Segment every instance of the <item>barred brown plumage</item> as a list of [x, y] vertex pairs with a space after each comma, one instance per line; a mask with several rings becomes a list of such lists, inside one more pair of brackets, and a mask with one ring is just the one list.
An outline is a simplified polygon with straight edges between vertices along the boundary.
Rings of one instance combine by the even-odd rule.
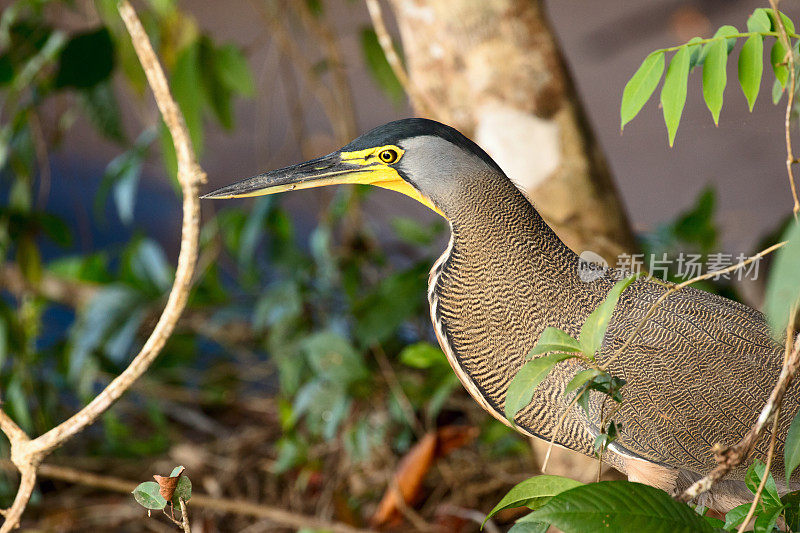
[[[578, 256], [559, 239], [526, 198], [482, 149], [454, 129], [426, 119], [406, 119], [375, 128], [336, 152], [310, 162], [263, 174], [210, 193], [209, 198], [225, 198], [282, 192], [290, 185], [300, 188], [342, 183], [368, 183], [406, 193], [443, 215], [450, 223], [452, 240], [431, 271], [428, 293], [434, 330], [453, 369], [470, 394], [492, 415], [508, 424], [502, 413], [509, 383], [546, 327], [557, 327], [576, 337], [588, 315], [602, 302], [620, 274], [611, 269], [596, 281], [584, 282], [578, 274]], [[610, 362], [609, 373], [626, 380], [623, 405], [615, 416], [622, 428], [603, 459], [635, 479], [675, 492], [714, 468], [713, 443], [736, 444], [755, 421], [780, 372], [783, 349], [772, 337], [762, 313], [741, 304], [690, 287], [671, 294], [645, 323], [625, 353]], [[559, 445], [590, 455], [599, 429], [601, 394], [590, 392], [588, 412], [571, 408], [556, 435], [557, 420], [565, 413], [570, 399], [563, 393], [568, 382], [582, 368], [577, 361], [563, 361], [534, 392], [532, 401], [515, 418], [516, 428], [526, 434], [554, 440]], [[670, 289], [668, 284], [640, 278], [623, 293], [608, 325], [598, 363], [608, 361], [640, 323], [653, 302]], [[750, 499], [743, 483], [742, 466], [700, 498], [704, 504], [724, 511]], [[783, 469], [781, 449], [788, 426], [800, 406], [800, 392], [791, 388], [784, 399], [773, 471], [781, 491]], [[763, 458], [768, 443], [762, 442], [753, 455]], [[379, 156], [389, 149], [396, 157]]]

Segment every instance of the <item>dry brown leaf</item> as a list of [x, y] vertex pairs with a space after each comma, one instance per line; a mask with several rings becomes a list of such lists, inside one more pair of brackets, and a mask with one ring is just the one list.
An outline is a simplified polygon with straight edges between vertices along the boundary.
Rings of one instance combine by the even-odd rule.
[[405, 506], [414, 503], [419, 495], [424, 479], [436, 459], [443, 457], [455, 449], [465, 445], [472, 441], [478, 434], [479, 430], [473, 427], [465, 426], [446, 426], [427, 434], [407, 452], [398, 465], [392, 480], [392, 485], [388, 487], [383, 497], [370, 521], [372, 527], [378, 527], [395, 522], [401, 515], [400, 510]]
[[182, 467], [178, 472], [176, 476], [167, 477], [158, 475], [154, 475], [153, 477], [159, 486], [159, 493], [167, 502], [171, 502], [173, 496], [177, 486], [178, 481], [184, 470]]

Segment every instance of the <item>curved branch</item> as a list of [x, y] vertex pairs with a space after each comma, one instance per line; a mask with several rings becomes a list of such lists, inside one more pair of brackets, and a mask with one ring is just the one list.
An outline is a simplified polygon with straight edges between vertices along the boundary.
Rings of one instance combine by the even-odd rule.
[[147, 341], [128, 367], [85, 407], [68, 419], [34, 440], [29, 440], [26, 434], [4, 413], [0, 412], [0, 429], [10, 438], [12, 445], [11, 459], [22, 475], [20, 486], [13, 505], [5, 514], [5, 521], [0, 529], [0, 533], [8, 532], [17, 527], [35, 484], [37, 467], [51, 451], [92, 423], [116, 401], [150, 366], [172, 333], [187, 301], [198, 253], [200, 211], [198, 193], [199, 185], [205, 182], [205, 175], [197, 162], [183, 116], [170, 94], [167, 80], [144, 30], [133, 8], [127, 0], [119, 2], [119, 12], [131, 36], [133, 44], [153, 92], [157, 105], [172, 136], [178, 163], [178, 179], [183, 193], [183, 220], [181, 246], [173, 285], [163, 312]]

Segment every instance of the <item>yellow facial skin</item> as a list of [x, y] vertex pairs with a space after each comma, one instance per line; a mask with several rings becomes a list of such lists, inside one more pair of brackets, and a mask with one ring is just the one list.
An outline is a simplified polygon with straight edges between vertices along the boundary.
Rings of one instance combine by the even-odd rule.
[[370, 171], [362, 173], [360, 172], [356, 175], [358, 179], [352, 183], [368, 184], [402, 193], [416, 200], [444, 217], [443, 213], [427, 198], [402, 178], [392, 166], [381, 161], [378, 154], [386, 150], [392, 150], [398, 154], [395, 163], [403, 157], [404, 150], [394, 145], [387, 145], [353, 152], [344, 152], [340, 153], [342, 161], [353, 164], [368, 166]]
[[[404, 154], [404, 149], [394, 145], [387, 145], [358, 151], [339, 153], [340, 163], [359, 166], [364, 168], [336, 168], [336, 166], [320, 166], [318, 175], [313, 168], [303, 171], [308, 179], [290, 182], [252, 190], [237, 191], [230, 194], [215, 195], [211, 192], [210, 198], [237, 198], [257, 196], [330, 185], [347, 184], [361, 184], [372, 185], [402, 193], [416, 200], [444, 217], [443, 213], [428, 199], [403, 179], [392, 165], [398, 162]], [[385, 157], [393, 155], [389, 150], [398, 156], [391, 162], [382, 161], [381, 154]]]

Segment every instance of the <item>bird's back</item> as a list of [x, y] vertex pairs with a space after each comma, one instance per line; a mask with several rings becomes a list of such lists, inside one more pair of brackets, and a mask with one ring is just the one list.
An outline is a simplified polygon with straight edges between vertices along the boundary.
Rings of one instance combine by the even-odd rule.
[[[625, 353], [610, 366], [611, 373], [625, 379], [627, 384], [623, 389], [624, 404], [617, 418], [624, 425], [618, 443], [638, 454], [671, 466], [707, 473], [716, 465], [710, 448], [716, 443], [732, 445], [739, 441], [754, 423], [777, 381], [782, 365], [783, 347], [773, 340], [763, 314], [750, 307], [713, 294], [687, 287], [668, 296], [646, 322]], [[669, 289], [662, 284], [640, 279], [623, 294], [607, 330], [603, 351], [605, 357], [615, 353], [641, 321], [654, 301]], [[793, 387], [785, 396], [778, 428], [774, 474], [783, 474], [782, 451], [786, 431], [800, 404], [797, 391]], [[764, 459], [769, 439], [761, 439], [754, 456]], [[732, 477], [743, 478], [743, 471], [736, 471]]]

